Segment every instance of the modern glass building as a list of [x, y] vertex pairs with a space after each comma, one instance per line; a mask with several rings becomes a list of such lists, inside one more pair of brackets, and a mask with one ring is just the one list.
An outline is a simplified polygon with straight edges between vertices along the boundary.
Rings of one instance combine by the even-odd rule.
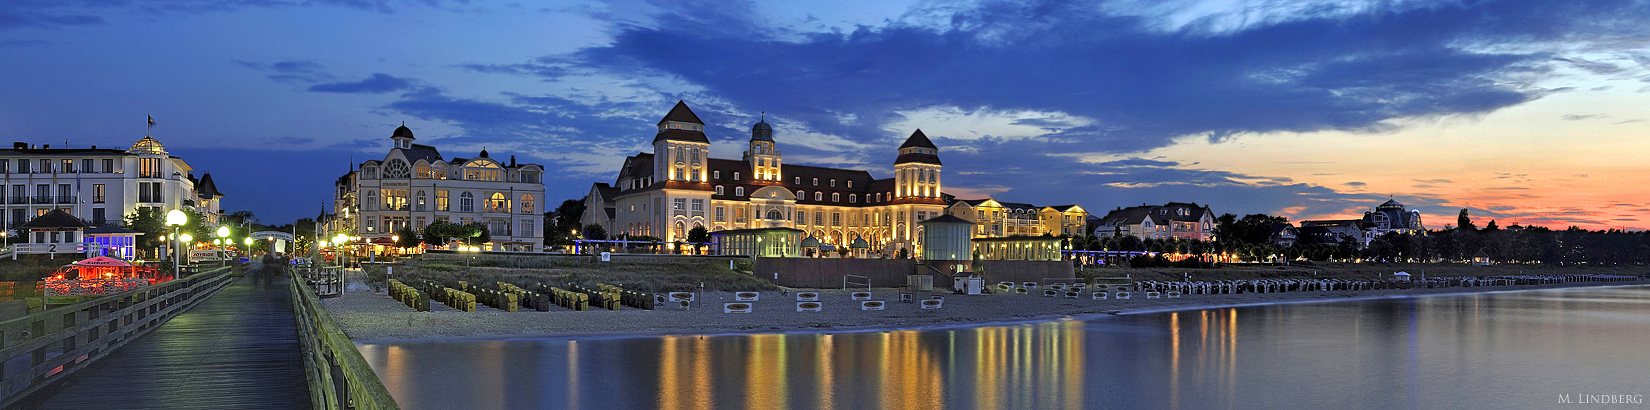
[[801, 245], [805, 232], [799, 229], [785, 228], [760, 228], [756, 229], [728, 230], [711, 232], [712, 244], [718, 255], [729, 256], [778, 257], [802, 257]]

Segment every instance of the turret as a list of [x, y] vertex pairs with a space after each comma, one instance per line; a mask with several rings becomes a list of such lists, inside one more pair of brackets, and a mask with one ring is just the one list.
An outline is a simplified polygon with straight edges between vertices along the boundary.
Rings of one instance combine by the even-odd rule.
[[752, 126], [752, 135], [748, 148], [743, 157], [749, 164], [753, 178], [757, 181], [781, 181], [781, 152], [776, 149], [773, 137], [773, 130], [771, 125], [765, 122], [765, 114], [763, 119]]
[[937, 155], [938, 148], [918, 128], [899, 148], [899, 155], [895, 162], [896, 198], [914, 197], [927, 198], [940, 198], [941, 187], [940, 180], [942, 165]]
[[704, 124], [683, 101], [679, 101], [658, 124], [658, 133], [653, 141], [655, 176], [662, 176], [668, 181], [703, 182], [707, 180], [708, 169], [705, 165], [708, 159], [709, 142], [703, 131]]

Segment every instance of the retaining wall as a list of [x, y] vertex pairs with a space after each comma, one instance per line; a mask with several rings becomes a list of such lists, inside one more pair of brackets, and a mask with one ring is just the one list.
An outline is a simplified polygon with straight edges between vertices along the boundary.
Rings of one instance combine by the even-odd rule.
[[896, 287], [906, 283], [906, 276], [916, 273], [916, 261], [911, 259], [864, 259], [842, 258], [756, 258], [752, 274], [781, 286], [805, 288], [842, 288], [844, 275], [855, 275], [869, 277], [872, 287]]

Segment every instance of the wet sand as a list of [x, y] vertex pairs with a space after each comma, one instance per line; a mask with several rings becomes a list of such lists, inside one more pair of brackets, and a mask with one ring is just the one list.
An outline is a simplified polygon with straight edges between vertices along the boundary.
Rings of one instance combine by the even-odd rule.
[[762, 292], [751, 313], [723, 313], [723, 303], [734, 302], [733, 292], [706, 292], [702, 304], [685, 311], [675, 308], [574, 311], [557, 307], [548, 312], [527, 311], [507, 312], [479, 305], [475, 312], [463, 312], [432, 301], [432, 312], [416, 312], [383, 294], [364, 290], [348, 290], [343, 296], [322, 301], [338, 324], [356, 342], [443, 339], [447, 340], [540, 337], [606, 336], [775, 332], [842, 332], [874, 329], [972, 325], [988, 323], [1049, 320], [1090, 315], [1121, 314], [1275, 303], [1351, 300], [1355, 299], [1583, 287], [1646, 285], [1650, 282], [1578, 282], [1547, 285], [1386, 290], [1186, 295], [1179, 298], [1145, 299], [1143, 292], [1136, 292], [1131, 300], [1091, 300], [1086, 293], [1079, 299], [1024, 295], [954, 295], [947, 291], [915, 293], [918, 300], [941, 295], [945, 300], [942, 309], [921, 309], [917, 303], [899, 303], [897, 289], [872, 289], [873, 299], [887, 302], [883, 311], [864, 311], [844, 290], [806, 290], [820, 292], [821, 312], [796, 312], [795, 293]]

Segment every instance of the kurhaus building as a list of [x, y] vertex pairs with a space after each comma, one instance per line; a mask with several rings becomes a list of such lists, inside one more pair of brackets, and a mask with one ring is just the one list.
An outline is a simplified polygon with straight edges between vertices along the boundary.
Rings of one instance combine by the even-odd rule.
[[684, 102], [678, 102], [658, 124], [652, 143], [654, 152], [627, 157], [613, 184], [595, 183], [586, 199], [586, 211], [580, 223], [602, 225], [611, 235], [652, 236], [668, 242], [683, 241], [694, 227], [704, 227], [710, 231], [769, 228], [794, 228], [823, 243], [846, 247], [856, 239], [866, 239], [873, 251], [892, 256], [901, 248], [916, 255], [921, 237], [918, 222], [945, 214], [946, 204], [941, 198], [942, 165], [935, 145], [918, 129], [899, 147], [892, 178], [876, 179], [868, 171], [801, 165], [786, 163], [775, 141], [773, 127], [764, 121], [753, 125], [748, 147], [740, 159], [711, 158], [709, 137], [703, 132], [704, 124]]
[[124, 217], [141, 208], [152, 208], [164, 212], [176, 209], [190, 209], [200, 214], [209, 226], [217, 224], [223, 194], [218, 191], [209, 173], [196, 180], [192, 168], [183, 159], [169, 155], [159, 140], [146, 136], [127, 149], [53, 147], [16, 142], [10, 149], [0, 149], [0, 202], [0, 217], [8, 229], [14, 229], [31, 219], [59, 209], [92, 225], [124, 225]]
[[333, 233], [343, 232], [352, 233], [373, 244], [387, 245], [400, 228], [409, 227], [419, 232], [436, 220], [463, 224], [480, 223], [486, 226], [493, 245], [491, 251], [541, 251], [543, 218], [541, 206], [544, 195], [541, 166], [533, 164], [517, 164], [513, 155], [507, 163], [492, 158], [484, 148], [476, 158], [445, 158], [432, 146], [416, 144], [412, 131], [403, 124], [392, 132], [393, 147], [382, 160], [370, 160], [359, 164], [359, 168], [340, 177], [335, 185], [334, 215], [329, 218], [327, 229]]

